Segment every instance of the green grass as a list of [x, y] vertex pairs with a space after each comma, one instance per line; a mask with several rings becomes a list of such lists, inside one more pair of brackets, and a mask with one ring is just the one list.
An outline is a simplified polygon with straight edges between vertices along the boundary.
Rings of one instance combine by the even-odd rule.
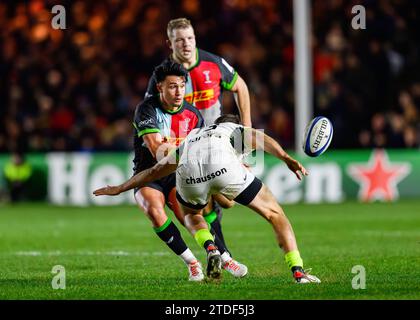
[[[148, 220], [135, 206], [78, 208], [58, 207], [40, 204], [26, 204], [15, 206], [0, 206], [0, 299], [420, 299], [420, 201], [403, 201], [392, 204], [361, 204], [354, 202], [339, 204], [283, 206], [293, 225], [306, 267], [313, 267], [313, 273], [322, 279], [322, 284], [301, 286], [292, 283], [291, 273], [287, 270], [270, 225], [260, 217], [246, 208], [239, 206], [225, 212], [223, 223], [225, 237], [230, 248], [238, 260], [248, 265], [250, 274], [244, 279], [236, 279], [224, 272], [221, 283], [192, 283], [187, 281], [187, 269], [179, 258], [172, 254], [154, 233]], [[51, 286], [53, 275], [51, 271], [54, 265], [63, 265], [66, 271], [66, 290], [53, 290]], [[354, 275], [351, 271], [354, 265], [363, 265], [366, 270], [366, 290], [352, 290], [351, 282]], [[204, 264], [205, 254], [186, 231], [182, 230], [185, 240]]]

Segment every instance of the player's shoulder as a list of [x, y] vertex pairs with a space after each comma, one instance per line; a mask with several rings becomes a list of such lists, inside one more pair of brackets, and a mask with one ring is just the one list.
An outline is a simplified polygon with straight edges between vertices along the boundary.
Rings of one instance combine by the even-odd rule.
[[223, 58], [215, 54], [202, 49], [198, 48], [198, 54], [201, 61], [209, 61], [213, 62], [220, 63], [222, 59]]
[[204, 50], [200, 49], [198, 49], [200, 61], [204, 61], [211, 62], [217, 65], [220, 70], [225, 71], [229, 74], [235, 75], [235, 69], [222, 57]]
[[[167, 56], [167, 57], [163, 59], [160, 63], [155, 65], [154, 69], [161, 65], [162, 65], [171, 61], [172, 61], [172, 60], [171, 56]], [[154, 74], [154, 73], [153, 71], [151, 79], [153, 78]]]
[[191, 104], [185, 100], [184, 100], [183, 104], [184, 110], [187, 110], [192, 112], [196, 114], [200, 114], [199, 110]]
[[158, 101], [157, 96], [153, 95], [146, 97], [145, 99], [138, 103], [135, 109], [135, 116], [146, 113], [149, 114], [153, 114], [156, 112], [156, 108], [158, 108]]
[[243, 125], [231, 122], [224, 122], [217, 125], [222, 128], [224, 128], [230, 130], [239, 130], [243, 131], [244, 129]]

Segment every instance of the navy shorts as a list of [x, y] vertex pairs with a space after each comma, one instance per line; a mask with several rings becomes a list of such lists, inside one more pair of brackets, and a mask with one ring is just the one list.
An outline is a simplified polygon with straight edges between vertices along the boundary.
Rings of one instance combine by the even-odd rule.
[[168, 202], [169, 198], [169, 193], [170, 193], [172, 189], [176, 187], [176, 178], [175, 173], [173, 173], [160, 179], [149, 183], [142, 187], [136, 187], [134, 190], [134, 194], [136, 194], [138, 190], [144, 187], [149, 187], [157, 190], [163, 193], [165, 197], [165, 202]]

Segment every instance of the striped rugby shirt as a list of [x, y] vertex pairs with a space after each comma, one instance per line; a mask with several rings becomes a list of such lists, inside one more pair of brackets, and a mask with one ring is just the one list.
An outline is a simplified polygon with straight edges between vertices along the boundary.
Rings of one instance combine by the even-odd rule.
[[135, 156], [133, 161], [135, 166], [133, 171], [138, 172], [144, 170], [153, 166], [157, 161], [147, 147], [143, 139], [144, 135], [151, 133], [160, 133], [163, 138], [167, 138], [169, 142], [174, 143], [177, 145], [187, 136], [189, 132], [195, 128], [199, 128], [203, 126], [203, 119], [199, 111], [190, 104], [184, 100], [179, 109], [174, 111], [168, 111], [163, 108], [158, 95], [147, 98], [136, 107], [133, 124], [135, 128], [134, 145]]
[[[222, 58], [216, 55], [197, 48], [196, 53], [197, 61], [195, 65], [188, 69], [188, 79], [186, 83], [186, 87], [185, 100], [190, 103], [198, 109], [203, 117], [206, 125], [213, 124], [216, 119], [222, 114], [222, 95], [224, 90], [231, 90], [235, 83], [238, 77], [238, 73]], [[153, 76], [149, 81], [146, 97], [152, 96], [158, 93], [156, 86], [156, 80]]]

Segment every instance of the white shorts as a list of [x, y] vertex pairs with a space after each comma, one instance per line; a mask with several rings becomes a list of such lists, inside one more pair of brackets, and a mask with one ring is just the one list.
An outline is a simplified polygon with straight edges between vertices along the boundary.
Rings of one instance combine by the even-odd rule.
[[176, 172], [176, 181], [177, 197], [181, 204], [188, 207], [196, 209], [201, 209], [206, 206], [212, 194], [220, 193], [230, 200], [234, 200], [240, 204], [247, 205], [255, 198], [262, 186], [261, 181], [257, 178], [238, 161], [232, 161], [218, 164], [180, 164]]

